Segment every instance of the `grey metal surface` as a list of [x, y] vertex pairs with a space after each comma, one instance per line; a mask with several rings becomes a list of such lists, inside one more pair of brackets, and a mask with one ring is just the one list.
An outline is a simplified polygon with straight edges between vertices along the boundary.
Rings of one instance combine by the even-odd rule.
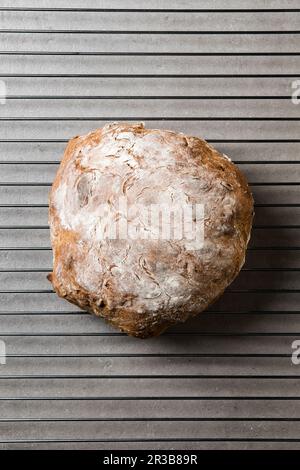
[[[243, 449], [300, 448], [300, 367], [291, 362], [291, 342], [300, 337], [300, 205], [299, 194], [300, 168], [299, 107], [291, 102], [292, 84], [300, 72], [299, 34], [300, 0], [262, 1], [131, 0], [15, 0], [0, 2], [0, 79], [6, 82], [8, 98], [6, 104], [0, 107], [0, 338], [6, 342], [8, 356], [6, 365], [0, 365], [0, 448], [67, 448]], [[144, 341], [129, 338], [56, 296], [45, 278], [53, 263], [47, 221], [47, 195], [67, 140], [99, 126], [111, 119], [144, 120], [148, 126], [166, 128], [202, 136], [231, 157], [248, 177], [255, 197], [256, 217], [246, 263], [240, 275], [216, 304], [196, 319], [171, 329], [160, 338]]]

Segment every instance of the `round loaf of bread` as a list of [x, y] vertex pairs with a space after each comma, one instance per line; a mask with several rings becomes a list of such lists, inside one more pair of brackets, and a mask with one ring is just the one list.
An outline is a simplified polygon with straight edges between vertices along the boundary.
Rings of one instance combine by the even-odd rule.
[[203, 140], [170, 131], [146, 129], [143, 124], [111, 123], [84, 136], [76, 137], [69, 142], [51, 190], [49, 216], [54, 263], [53, 272], [48, 276], [57, 294], [89, 312], [105, 318], [109, 323], [130, 335], [142, 338], [158, 335], [171, 325], [182, 322], [204, 310], [219, 297], [238, 274], [244, 262], [246, 249], [250, 235], [253, 213], [253, 200], [245, 178], [229, 158], [221, 154]]

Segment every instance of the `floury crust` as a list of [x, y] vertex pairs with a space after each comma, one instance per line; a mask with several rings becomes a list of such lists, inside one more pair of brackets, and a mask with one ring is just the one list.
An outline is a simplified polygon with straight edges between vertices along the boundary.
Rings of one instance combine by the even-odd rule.
[[[224, 290], [235, 278], [243, 265], [253, 217], [253, 200], [245, 178], [233, 163], [203, 140], [169, 131], [145, 129], [144, 124], [113, 123], [86, 135], [74, 138], [68, 144], [51, 190], [49, 216], [54, 262], [53, 272], [49, 277], [57, 294], [75, 304], [81, 308], [104, 318], [111, 324], [130, 335], [145, 338], [158, 335], [171, 325], [182, 322], [204, 310], [222, 294]], [[111, 222], [119, 217], [117, 201], [125, 196], [129, 204], [204, 204], [204, 243], [201, 249], [189, 250], [185, 240], [121, 239], [99, 239], [99, 206], [106, 203], [110, 208], [109, 215]], [[129, 226], [136, 224], [135, 217], [127, 221]]]

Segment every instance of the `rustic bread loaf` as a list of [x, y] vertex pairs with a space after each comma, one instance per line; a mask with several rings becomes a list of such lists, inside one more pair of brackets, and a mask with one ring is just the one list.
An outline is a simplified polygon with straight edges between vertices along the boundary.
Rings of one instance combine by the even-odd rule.
[[[202, 311], [218, 298], [237, 275], [243, 265], [253, 217], [253, 200], [245, 178], [228, 157], [219, 153], [203, 140], [169, 131], [145, 129], [144, 124], [111, 123], [84, 136], [76, 137], [69, 142], [51, 190], [49, 216], [54, 263], [53, 271], [49, 277], [57, 294], [84, 309], [104, 318], [111, 324], [130, 335], [142, 338], [158, 335], [171, 325], [186, 320]], [[161, 237], [161, 214], [152, 225], [135, 208], [139, 207], [175, 207], [192, 206], [193, 222], [201, 224], [204, 229], [204, 239], [197, 238], [197, 245], [185, 236], [175, 238], [175, 215], [170, 217], [169, 237]], [[134, 209], [131, 215], [125, 212], [119, 201], [125, 199], [128, 205]], [[204, 208], [204, 216], [197, 220], [195, 206]], [[120, 224], [125, 222], [127, 236], [120, 236]]]

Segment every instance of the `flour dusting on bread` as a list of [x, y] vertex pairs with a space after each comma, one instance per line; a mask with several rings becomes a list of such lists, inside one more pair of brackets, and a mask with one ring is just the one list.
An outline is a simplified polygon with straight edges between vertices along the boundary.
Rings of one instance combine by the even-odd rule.
[[[129, 334], [139, 337], [147, 337], [157, 335], [171, 325], [183, 321], [207, 308], [235, 278], [244, 262], [246, 248], [250, 235], [253, 211], [253, 200], [245, 178], [233, 163], [203, 140], [170, 131], [146, 129], [143, 124], [112, 123], [85, 136], [77, 137], [69, 142], [50, 194], [49, 218], [54, 258], [52, 281], [54, 288], [58, 294], [82, 308], [104, 318], [112, 324]], [[201, 248], [190, 250], [186, 239], [157, 239], [157, 226], [150, 226], [137, 210], [130, 215], [119, 207], [120, 198], [126, 198], [128, 205], [133, 207], [159, 205], [165, 206], [202, 205], [204, 209], [204, 239]], [[109, 237], [116, 221], [125, 222], [133, 235], [139, 226], [140, 239]]]

